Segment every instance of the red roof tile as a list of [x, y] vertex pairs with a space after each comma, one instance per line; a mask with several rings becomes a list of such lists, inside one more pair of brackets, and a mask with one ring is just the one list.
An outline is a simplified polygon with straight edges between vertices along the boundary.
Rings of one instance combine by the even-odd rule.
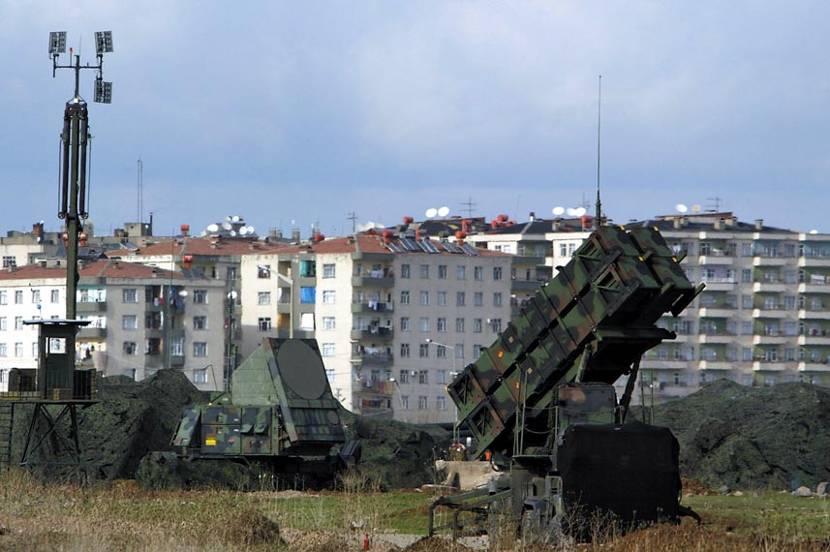
[[288, 246], [281, 244], [270, 244], [253, 240], [227, 239], [193, 237], [187, 238], [170, 239], [147, 245], [135, 251], [134, 255], [145, 256], [162, 256], [174, 254], [178, 256], [183, 255], [206, 256], [216, 256], [227, 255], [232, 256], [275, 252]]

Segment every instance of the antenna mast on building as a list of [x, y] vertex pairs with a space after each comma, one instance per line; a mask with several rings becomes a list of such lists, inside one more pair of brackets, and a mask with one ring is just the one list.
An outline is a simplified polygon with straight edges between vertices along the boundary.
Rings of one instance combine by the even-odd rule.
[[602, 226], [602, 213], [600, 192], [601, 172], [601, 112], [601, 81], [602, 77], [600, 74], [598, 78], [597, 131], [597, 149], [596, 202], [595, 228]]
[[358, 218], [355, 212], [353, 211], [349, 213], [347, 213], [347, 220], [351, 221], [352, 225], [352, 234], [356, 234], [356, 222]]
[[467, 217], [472, 219], [474, 209], [476, 205], [471, 196], [469, 196], [467, 201], [461, 203], [460, 205], [465, 208], [463, 210], [467, 212]]
[[142, 223], [143, 221], [143, 162], [140, 156], [137, 162], [137, 222]]

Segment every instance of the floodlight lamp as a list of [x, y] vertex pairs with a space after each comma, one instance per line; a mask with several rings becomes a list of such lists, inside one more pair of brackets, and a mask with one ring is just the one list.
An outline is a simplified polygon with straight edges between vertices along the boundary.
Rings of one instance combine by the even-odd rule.
[[50, 32], [49, 37], [49, 54], [53, 56], [60, 54], [65, 53], [66, 49], [66, 32]]
[[95, 33], [96, 52], [99, 56], [105, 53], [113, 53], [113, 48], [112, 31], [100, 31]]
[[96, 80], [95, 89], [94, 102], [101, 103], [110, 104], [112, 100], [112, 82], [104, 81], [100, 79]]

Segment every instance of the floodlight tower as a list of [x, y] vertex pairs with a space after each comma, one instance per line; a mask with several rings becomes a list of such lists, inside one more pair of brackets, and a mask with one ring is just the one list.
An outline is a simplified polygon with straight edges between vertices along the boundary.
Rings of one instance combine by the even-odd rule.
[[74, 71], [74, 96], [66, 103], [61, 141], [62, 145], [61, 151], [60, 210], [57, 217], [66, 220], [67, 276], [66, 285], [66, 318], [73, 321], [76, 317], [76, 292], [79, 275], [78, 266], [78, 249], [79, 235], [83, 228], [83, 222], [88, 216], [87, 184], [89, 160], [87, 150], [90, 138], [87, 103], [80, 95], [80, 71], [86, 69], [96, 70], [94, 102], [111, 104], [112, 92], [112, 83], [103, 80], [103, 54], [113, 52], [112, 32], [108, 31], [95, 32], [97, 65], [81, 64], [80, 55], [75, 55], [70, 47], [69, 65], [59, 65], [59, 58], [66, 50], [66, 32], [51, 32], [49, 39], [49, 54], [53, 62], [53, 79], [58, 69], [70, 69]]

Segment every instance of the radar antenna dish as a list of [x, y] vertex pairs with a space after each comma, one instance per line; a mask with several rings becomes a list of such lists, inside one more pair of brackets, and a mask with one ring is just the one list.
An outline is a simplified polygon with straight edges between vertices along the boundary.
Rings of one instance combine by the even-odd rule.
[[226, 221], [222, 223], [222, 228], [225, 230], [229, 231], [232, 229], [232, 225], [230, 222]]

